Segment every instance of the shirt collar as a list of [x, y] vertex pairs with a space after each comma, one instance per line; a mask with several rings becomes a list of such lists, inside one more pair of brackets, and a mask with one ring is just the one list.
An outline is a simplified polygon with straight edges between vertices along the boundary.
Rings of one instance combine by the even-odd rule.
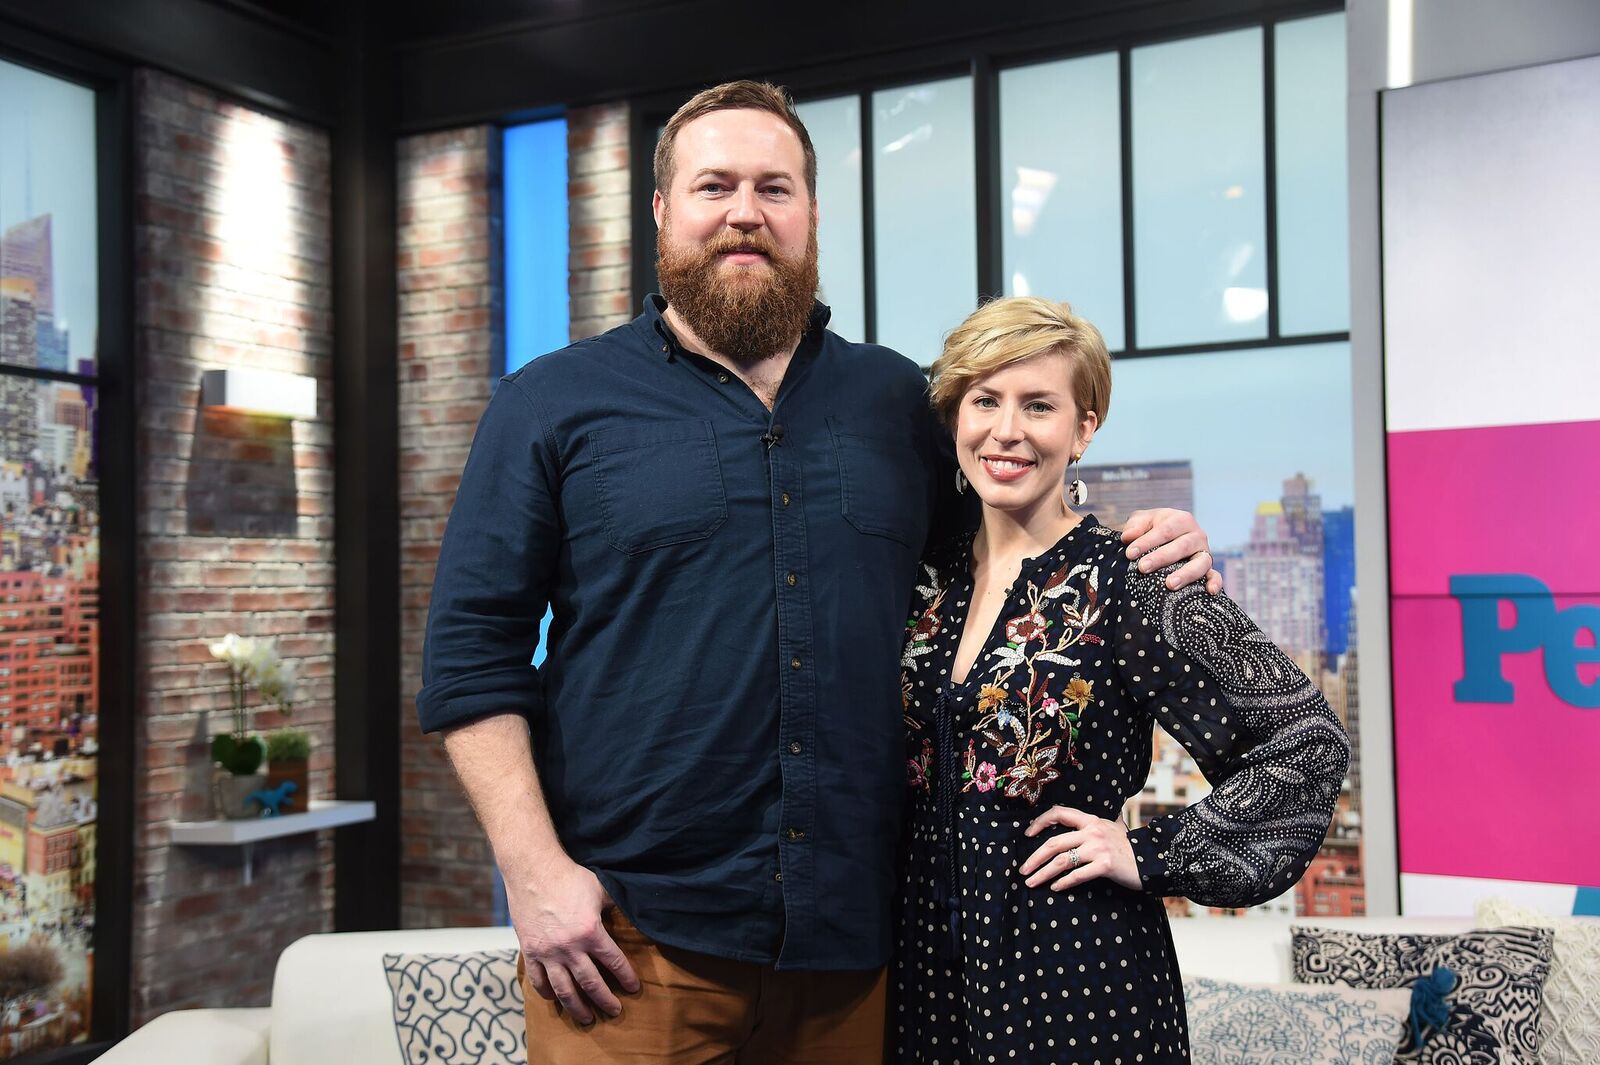
[[[636, 320], [647, 342], [659, 349], [661, 354], [670, 357], [684, 350], [680, 342], [664, 318], [667, 302], [659, 293], [652, 292], [645, 296], [640, 317]], [[824, 328], [831, 319], [831, 309], [819, 301], [814, 301], [806, 329], [808, 335]]]

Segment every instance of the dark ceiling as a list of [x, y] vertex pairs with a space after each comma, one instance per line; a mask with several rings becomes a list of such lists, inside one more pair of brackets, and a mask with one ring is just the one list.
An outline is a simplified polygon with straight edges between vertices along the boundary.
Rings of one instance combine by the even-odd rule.
[[490, 35], [671, 7], [682, 0], [440, 0], [397, 0], [383, 5], [352, 0], [206, 0], [212, 4], [315, 37], [332, 38], [342, 35], [354, 11], [367, 10], [371, 30], [380, 38], [401, 47], [414, 48]]

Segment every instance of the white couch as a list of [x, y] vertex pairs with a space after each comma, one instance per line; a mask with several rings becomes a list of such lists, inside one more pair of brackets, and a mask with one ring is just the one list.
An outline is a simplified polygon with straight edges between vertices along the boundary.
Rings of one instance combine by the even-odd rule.
[[[271, 1006], [257, 1009], [209, 1009], [178, 1011], [158, 1017], [96, 1060], [105, 1065], [269, 1065], [400, 1065], [404, 1065], [392, 1020], [392, 1001], [380, 958], [387, 953], [447, 953], [515, 947], [512, 930], [502, 927], [323, 934], [302, 938], [284, 951], [276, 968]], [[1174, 921], [1173, 931], [1181, 969], [1187, 974], [1250, 982], [1282, 983], [1290, 980], [1290, 928], [1292, 924], [1322, 925], [1374, 932], [1453, 933], [1473, 927], [1469, 918], [1304, 918], [1248, 917], [1235, 920], [1200, 918]]]

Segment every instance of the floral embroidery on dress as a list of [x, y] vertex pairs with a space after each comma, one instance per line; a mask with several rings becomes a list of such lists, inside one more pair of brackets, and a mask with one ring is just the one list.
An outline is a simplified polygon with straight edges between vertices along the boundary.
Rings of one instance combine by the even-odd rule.
[[909, 759], [907, 764], [908, 784], [912, 790], [931, 791], [932, 767], [932, 742], [924, 737], [919, 755]]
[[[923, 562], [922, 567], [929, 583], [917, 585], [916, 593], [927, 602], [927, 606], [919, 613], [912, 614], [906, 625], [907, 642], [902, 657], [903, 670], [914, 671], [917, 666], [916, 659], [932, 652], [931, 642], [941, 631], [943, 624], [939, 611], [944, 600], [945, 590], [938, 586], [937, 572], [928, 564]], [[910, 682], [908, 677], [903, 677], [904, 689], [909, 691]]]
[[[1066, 763], [1079, 768], [1076, 747], [1081, 716], [1094, 696], [1093, 682], [1074, 674], [1056, 695], [1044, 690], [1051, 678], [1043, 666], [1079, 667], [1081, 660], [1066, 657], [1065, 652], [1081, 644], [1102, 644], [1102, 638], [1089, 631], [1103, 616], [1097, 565], [1062, 566], [1040, 587], [1028, 582], [1028, 609], [1005, 623], [1007, 643], [988, 652], [986, 658], [998, 661], [978, 691], [979, 733], [1007, 767], [1003, 771], [987, 762], [974, 768], [975, 753], [970, 753], [963, 791], [976, 786], [981, 792], [1004, 785], [1004, 795], [1037, 803], [1044, 786], [1061, 777], [1059, 762], [1065, 746]], [[1047, 605], [1057, 618], [1046, 618]], [[1082, 588], [1073, 582], [1083, 576]]]
[[975, 786], [979, 792], [989, 792], [998, 784], [998, 772], [996, 766], [986, 761], [979, 763], [977, 759], [975, 740], [969, 740], [964, 756], [963, 791]]
[[[942, 631], [943, 623], [938, 613], [944, 599], [944, 589], [939, 586], [937, 571], [925, 562], [921, 564], [926, 581], [917, 583], [916, 594], [928, 604], [919, 612], [912, 612], [906, 626], [907, 641], [902, 658], [902, 703], [903, 721], [908, 731], [913, 733], [922, 731], [923, 723], [911, 715], [913, 688], [912, 674], [917, 669], [918, 659], [932, 652], [932, 640]], [[907, 758], [908, 785], [914, 791], [931, 792], [933, 752], [931, 739], [923, 737], [919, 752]]]

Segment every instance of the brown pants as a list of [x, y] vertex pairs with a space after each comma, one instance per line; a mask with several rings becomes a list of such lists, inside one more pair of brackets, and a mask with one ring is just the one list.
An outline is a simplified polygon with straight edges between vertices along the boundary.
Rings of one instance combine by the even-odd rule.
[[617, 992], [623, 1012], [613, 1020], [597, 1010], [598, 1021], [586, 1028], [575, 1023], [559, 1003], [544, 1000], [530, 987], [519, 957], [519, 974], [526, 999], [526, 1029], [530, 1065], [602, 1065], [606, 1063], [659, 1063], [663, 1065], [880, 1065], [883, 1053], [886, 971], [820, 972], [778, 971], [768, 966], [728, 960], [657, 944], [644, 935], [616, 908], [606, 913], [603, 923], [639, 976], [642, 988], [635, 996]]

